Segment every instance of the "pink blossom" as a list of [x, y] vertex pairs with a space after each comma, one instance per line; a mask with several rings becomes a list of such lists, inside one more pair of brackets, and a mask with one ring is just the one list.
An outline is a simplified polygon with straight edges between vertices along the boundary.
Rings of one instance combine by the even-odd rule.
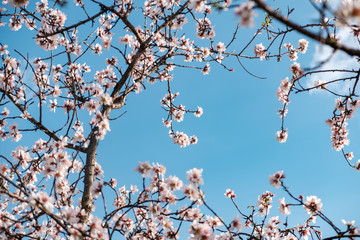
[[135, 171], [139, 172], [144, 178], [147, 177], [149, 177], [151, 174], [152, 167], [151, 166], [148, 162], [139, 162], [138, 167], [134, 169], [136, 170]]
[[6, 117], [10, 114], [10, 110], [8, 108], [4, 107], [3, 111], [0, 113], [5, 117]]
[[295, 79], [301, 77], [303, 75], [304, 71], [305, 70], [301, 69], [300, 64], [296, 62], [295, 62], [291, 65], [290, 69], [293, 74], [293, 76]]
[[318, 88], [316, 89], [324, 90], [325, 88], [326, 82], [323, 80], [315, 80], [314, 83], [314, 87]]
[[300, 39], [298, 43], [299, 49], [302, 54], [305, 54], [307, 50], [309, 42], [308, 41], [304, 39]]
[[198, 106], [198, 110], [197, 108], [196, 112], [194, 112], [195, 117], [200, 117], [203, 113], [204, 112], [202, 108]]
[[178, 122], [182, 122], [184, 118], [184, 115], [185, 111], [181, 110], [178, 110], [174, 111], [173, 115], [174, 119]]
[[57, 99], [52, 100], [54, 101], [50, 100], [50, 105], [49, 103], [48, 108], [49, 106], [51, 113], [52, 111], [55, 112], [57, 105]]
[[272, 199], [274, 196], [275, 195], [269, 192], [267, 190], [265, 194], [264, 192], [261, 196], [258, 197], [258, 201], [257, 205], [259, 208], [259, 213], [261, 216], [268, 215], [270, 210], [272, 206], [271, 203], [272, 203]]
[[173, 20], [171, 27], [171, 29], [182, 29], [183, 25], [184, 25], [188, 22], [187, 18], [183, 15], [179, 15], [176, 19]]
[[322, 211], [322, 205], [321, 199], [320, 199], [315, 196], [308, 196], [307, 198], [306, 196], [306, 201], [304, 203], [304, 207], [306, 211], [309, 215], [315, 215], [319, 212]]
[[221, 53], [225, 52], [226, 48], [223, 42], [219, 42], [216, 46], [216, 50], [220, 53]]
[[47, 142], [40, 138], [41, 139], [37, 140], [32, 148], [32, 151], [35, 152], [39, 152], [39, 153], [43, 152], [48, 148], [47, 146]]
[[232, 3], [232, 0], [224, 0], [222, 4], [222, 7], [225, 8], [229, 7]]
[[7, 51], [8, 45], [0, 45], [0, 56], [4, 55], [8, 55], [9, 53], [8, 49]]
[[89, 114], [90, 115], [95, 112], [97, 111], [100, 106], [100, 105], [99, 101], [94, 99], [91, 99], [85, 103], [85, 108], [88, 110]]
[[214, 233], [213, 231], [207, 223], [199, 223], [198, 220], [194, 220], [196, 221], [193, 221], [190, 227], [189, 232], [190, 232], [193, 239], [199, 239], [206, 240], [215, 239]]
[[204, 184], [201, 174], [202, 176], [203, 169], [200, 169], [194, 168], [188, 171], [187, 172], [187, 179], [191, 182], [197, 184], [203, 185]]
[[53, 206], [54, 199], [53, 197], [49, 197], [47, 193], [45, 192], [40, 192], [36, 193], [32, 192], [28, 199], [28, 200], [30, 204], [31, 205], [35, 207], [42, 207], [46, 209], [47, 211], [52, 212], [53, 212], [54, 204]]
[[352, 221], [347, 221], [343, 219], [342, 220], [341, 219], [342, 223], [349, 227], [353, 227], [355, 225], [355, 221], [354, 220]]
[[204, 75], [208, 75], [210, 71], [210, 67], [209, 63], [207, 63], [202, 70], [202, 72]]
[[289, 43], [285, 43], [284, 46], [284, 48], [288, 49], [292, 49], [293, 47], [293, 45]]
[[170, 176], [168, 177], [163, 181], [171, 188], [169, 189], [176, 190], [180, 190], [182, 188], [183, 184], [183, 183], [178, 177], [174, 176]]
[[192, 201], [196, 201], [201, 200], [202, 196], [203, 198], [204, 196], [203, 192], [199, 189], [193, 184], [187, 184], [187, 185], [183, 187], [183, 193]]
[[135, 91], [136, 94], [140, 93], [143, 89], [143, 88], [140, 82], [138, 81], [134, 81], [134, 84], [133, 84]]
[[61, 91], [58, 85], [55, 85], [55, 86], [52, 92], [52, 96], [55, 98], [59, 96], [60, 96], [61, 92]]
[[14, 31], [19, 31], [17, 30], [21, 29], [23, 20], [21, 17], [20, 19], [18, 18], [12, 17], [9, 21], [9, 25], [10, 29]]
[[265, 59], [266, 55], [266, 51], [265, 47], [262, 44], [262, 43], [258, 44], [254, 47], [254, 50], [255, 56], [260, 58], [260, 60], [261, 60]]
[[124, 37], [120, 37], [120, 44], [127, 44], [131, 47], [135, 42], [134, 37], [131, 35], [127, 34]]
[[344, 105], [341, 99], [342, 98], [337, 98], [336, 100], [335, 98], [335, 104], [336, 110], [341, 111], [339, 112], [345, 111], [345, 103]]
[[[339, 151], [343, 149], [344, 145], [349, 145], [350, 141], [347, 136], [350, 132], [346, 129], [347, 123], [344, 113], [338, 117], [335, 117], [331, 119], [326, 120], [326, 122], [331, 128], [331, 135], [332, 147], [337, 151]], [[338, 108], [342, 108], [343, 107], [339, 105], [343, 103], [341, 103], [337, 102], [338, 106]]]
[[102, 54], [102, 46], [98, 43], [96, 43], [95, 46], [92, 47], [93, 51], [93, 54], [97, 54], [98, 55]]
[[351, 153], [346, 153], [345, 155], [348, 160], [352, 160], [354, 156], [353, 152], [349, 152]]
[[197, 137], [193, 135], [193, 136], [190, 137], [190, 144], [197, 144], [198, 142], [198, 141]]
[[286, 116], [288, 112], [288, 108], [286, 107], [283, 109], [278, 109], [277, 113], [278, 113], [280, 118], [282, 118]]
[[250, 1], [242, 3], [237, 7], [236, 7], [234, 11], [236, 16], [240, 17], [240, 25], [243, 26], [252, 27], [254, 24], [253, 18], [257, 16], [257, 14], [253, 11], [254, 5], [255, 5], [253, 1]]
[[172, 120], [164, 120], [163, 118], [163, 123], [166, 128], [167, 126], [167, 128], [171, 126], [172, 122]]
[[279, 205], [280, 203], [279, 209], [280, 213], [286, 215], [290, 215], [291, 213], [291, 212], [290, 208], [288, 204], [286, 204], [285, 199], [286, 198], [282, 198], [280, 199], [279, 200]]
[[288, 52], [288, 56], [291, 62], [292, 61], [296, 61], [298, 59], [297, 52], [295, 49], [290, 49]]
[[95, 181], [91, 187], [91, 193], [96, 200], [100, 195], [102, 191], [103, 183], [102, 181]]
[[281, 143], [285, 143], [287, 139], [288, 135], [288, 131], [286, 130], [281, 130], [277, 132], [276, 135], [276, 140]]
[[110, 59], [106, 58], [106, 64], [113, 66], [116, 66], [118, 64], [118, 60], [117, 57], [112, 56], [112, 58]]
[[112, 103], [112, 97], [107, 93], [105, 93], [103, 94], [98, 97], [99, 99], [99, 103], [102, 105], [111, 105]]
[[189, 7], [193, 9], [197, 12], [200, 12], [204, 10], [205, 6], [205, 2], [202, 0], [190, 0], [190, 2]]
[[225, 197], [234, 199], [235, 197], [236, 199], [236, 195], [233, 190], [229, 189], [227, 189], [224, 195], [225, 195]]
[[29, 163], [32, 159], [26, 147], [18, 146], [16, 149], [11, 152], [11, 155], [14, 159], [15, 160], [20, 162], [24, 170], [28, 165], [28, 161]]
[[75, 108], [75, 105], [73, 101], [69, 99], [69, 100], [64, 101], [63, 106], [64, 107], [62, 107], [66, 114], [67, 113], [68, 113]]
[[275, 188], [279, 188], [281, 185], [281, 179], [284, 179], [285, 178], [285, 174], [284, 176], [283, 171], [279, 171], [275, 173], [276, 174], [271, 175], [268, 177], [271, 185], [275, 187]]
[[223, 225], [223, 224], [219, 218], [220, 217], [214, 216], [215, 217], [210, 216], [206, 216], [206, 220], [205, 220], [208, 225], [213, 228], [215, 228]]
[[137, 186], [135, 185], [131, 185], [130, 188], [131, 193], [134, 194], [138, 192], [139, 191]]
[[203, 38], [210, 39], [214, 37], [215, 37], [215, 31], [213, 27], [211, 25], [211, 21], [207, 18], [201, 18], [203, 19], [199, 19], [196, 25], [196, 34], [198, 38], [203, 39]]
[[359, 159], [356, 164], [355, 169], [359, 171], [360, 171], [360, 159]]
[[10, 171], [10, 170], [8, 166], [6, 163], [1, 163], [0, 166], [0, 173], [4, 175], [7, 175]]
[[241, 229], [242, 229], [244, 225], [241, 221], [241, 218], [239, 216], [235, 216], [233, 220], [230, 225], [230, 229], [232, 230], [236, 229], [237, 231], [241, 231]]
[[175, 133], [170, 135], [173, 140], [174, 143], [180, 145], [180, 147], [188, 147], [186, 146], [190, 145], [190, 140], [187, 134], [186, 134], [182, 132], [177, 132]]
[[348, 1], [342, 1], [341, 4], [335, 12], [336, 18], [336, 24], [339, 26], [350, 26], [353, 21], [357, 24], [359, 24], [360, 22], [360, 2], [356, 0], [352, 0]]
[[82, 170], [82, 162], [78, 161], [79, 160], [74, 160], [72, 163], [71, 173], [72, 171], [73, 173], [76, 172], [78, 173], [79, 172]]

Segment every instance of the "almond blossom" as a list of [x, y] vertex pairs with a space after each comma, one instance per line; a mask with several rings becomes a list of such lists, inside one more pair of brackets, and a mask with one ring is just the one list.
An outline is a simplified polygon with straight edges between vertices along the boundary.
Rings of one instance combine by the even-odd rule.
[[309, 215], [314, 215], [318, 214], [318, 212], [322, 211], [322, 207], [323, 205], [320, 199], [315, 196], [308, 196], [306, 199], [305, 203], [304, 201], [304, 207], [306, 211]]
[[253, 1], [249, 1], [247, 2], [241, 3], [239, 6], [235, 8], [235, 15], [240, 17], [241, 20], [240, 23], [243, 27], [244, 26], [252, 27], [254, 24], [254, 19], [252, 19], [258, 15], [253, 11], [254, 5], [255, 5]]
[[285, 178], [285, 174], [284, 176], [283, 171], [279, 171], [275, 173], [276, 174], [271, 175], [268, 177], [271, 185], [275, 187], [275, 188], [279, 188], [281, 186], [282, 182], [280, 181]]
[[188, 171], [187, 172], [187, 179], [191, 182], [197, 184], [203, 185], [204, 183], [204, 182], [201, 175], [202, 175], [202, 173], [203, 169], [198, 169], [194, 168]]
[[279, 199], [279, 205], [280, 203], [279, 209], [280, 213], [286, 215], [290, 215], [291, 213], [291, 212], [290, 208], [288, 204], [286, 204], [285, 199], [286, 198], [281, 198], [283, 199]]
[[255, 56], [260, 58], [260, 60], [261, 60], [265, 59], [266, 55], [266, 51], [265, 47], [262, 44], [262, 43], [258, 44], [254, 47], [254, 50]]

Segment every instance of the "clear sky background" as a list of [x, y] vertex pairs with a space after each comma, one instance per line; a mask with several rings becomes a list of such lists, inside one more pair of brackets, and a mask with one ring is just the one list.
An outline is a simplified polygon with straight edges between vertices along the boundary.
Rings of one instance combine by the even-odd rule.
[[[291, 63], [285, 56], [279, 64], [275, 61], [243, 60], [242, 62], [249, 72], [267, 79], [258, 79], [245, 72], [233, 58], [224, 62], [235, 72], [229, 72], [212, 63], [210, 75], [204, 76], [200, 71], [177, 69], [173, 72], [172, 92], [181, 92], [175, 103], [180, 103], [191, 109], [201, 106], [204, 110], [202, 118], [196, 118], [192, 115], [186, 115], [182, 123], [175, 123], [175, 129], [198, 137], [199, 143], [183, 149], [173, 143], [168, 134], [168, 129], [163, 126], [162, 119], [166, 117], [166, 112], [161, 108], [160, 100], [166, 93], [166, 82], [148, 85], [146, 90], [129, 96], [125, 107], [111, 116], [127, 112], [121, 118], [111, 123], [111, 131], [99, 145], [97, 158], [105, 173], [105, 179], [117, 178], [119, 185], [141, 184], [141, 176], [133, 171], [139, 161], [157, 162], [167, 166], [167, 175], [176, 175], [185, 181], [186, 171], [195, 167], [204, 169], [203, 174], [205, 184], [203, 188], [209, 205], [228, 221], [237, 214], [229, 199], [224, 198], [224, 193], [227, 188], [233, 189], [238, 196], [237, 201], [244, 211], [247, 206], [256, 204], [257, 196], [268, 190], [289, 199], [283, 192], [269, 185], [268, 176], [282, 169], [286, 175], [285, 183], [295, 195], [315, 195], [322, 199], [324, 213], [337, 225], [342, 226], [341, 219], [356, 220], [356, 224], [360, 224], [359, 189], [360, 174], [349, 167], [340, 153], [331, 148], [330, 129], [325, 123], [326, 119], [331, 118], [335, 97], [325, 92], [316, 91], [308, 93], [293, 94], [290, 99], [289, 112], [285, 120], [285, 125], [289, 132], [287, 143], [280, 144], [275, 139], [275, 133], [281, 128], [281, 120], [275, 112], [283, 105], [277, 100], [276, 92], [281, 80], [292, 75], [289, 70]], [[23, 53], [29, 53], [30, 59], [44, 54], [43, 50], [37, 48], [32, 39], [35, 33], [23, 28], [18, 32], [12, 32], [3, 27], [0, 31], [0, 42], [8, 45], [12, 55], [19, 58], [14, 52], [14, 48]], [[216, 35], [214, 42], [222, 41], [228, 43], [237, 20], [231, 9], [227, 12], [214, 13], [211, 19], [215, 27]], [[309, 19], [314, 19], [315, 14], [307, 1], [289, 1], [281, 0], [271, 4], [280, 5], [282, 10], [286, 12], [287, 6], [294, 7], [293, 19], [304, 23]], [[359, 112], [349, 121], [350, 145], [347, 149], [354, 152], [355, 158], [351, 161], [356, 162], [360, 155], [360, 133]], [[250, 40], [264, 16], [259, 12], [255, 28], [242, 28], [232, 49], [240, 49]], [[306, 55], [299, 54], [298, 62], [304, 67], [308, 67], [321, 57], [316, 43], [311, 41]], [[32, 145], [36, 135], [23, 133], [24, 139], [18, 143], [8, 141], [0, 143], [0, 151], [9, 154], [9, 150], [19, 145]], [[91, 66], [92, 72], [87, 76], [92, 77], [98, 67], [105, 67], [104, 56], [117, 54], [105, 53], [101, 56], [88, 55], [81, 63], [85, 62]], [[301, 209], [288, 217], [291, 224], [295, 225], [308, 215]], [[85, 19], [84, 13], [78, 14], [68, 6], [64, 8], [64, 12], [71, 12], [67, 25], [76, 20]], [[302, 35], [290, 34], [284, 41], [296, 45]], [[279, 215], [276, 201], [270, 215]], [[114, 37], [114, 41], [118, 41], [118, 37], [125, 35], [125, 32], [117, 32]], [[51, 112], [46, 112], [49, 122], [55, 119]], [[260, 38], [252, 45], [262, 42], [266, 46], [265, 38]], [[189, 37], [193, 36], [194, 30], [189, 26], [190, 32]], [[327, 227], [325, 233], [333, 234]], [[252, 46], [247, 54], [252, 54]], [[322, 221], [318, 219], [318, 224], [323, 225]], [[61, 108], [57, 112], [62, 113]]]

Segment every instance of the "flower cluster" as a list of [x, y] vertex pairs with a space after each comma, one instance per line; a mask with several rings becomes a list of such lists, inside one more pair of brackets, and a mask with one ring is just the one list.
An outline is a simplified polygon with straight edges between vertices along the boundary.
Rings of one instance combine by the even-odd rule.
[[288, 98], [290, 92], [293, 85], [289, 80], [289, 78], [287, 77], [281, 81], [280, 84], [280, 85], [276, 94], [278, 98], [278, 100], [282, 102], [283, 104], [287, 104], [291, 102], [290, 101]]
[[339, 98], [335, 100], [335, 109], [338, 113], [332, 118], [326, 120], [326, 124], [331, 127], [331, 136], [332, 146], [337, 152], [343, 149], [345, 145], [349, 145], [350, 141], [347, 136], [348, 136], [349, 132], [347, 128], [347, 120], [353, 117], [356, 110], [360, 105], [360, 101], [357, 99], [346, 98], [343, 101]]
[[203, 109], [199, 106], [196, 111], [187, 110], [186, 111], [185, 106], [181, 105], [181, 104], [177, 106], [173, 103], [175, 99], [179, 94], [179, 93], [174, 94], [170, 92], [170, 93], [166, 94], [162, 100], [160, 101], [162, 105], [168, 109], [168, 117], [165, 121], [163, 118], [164, 127], [170, 127], [169, 135], [173, 142], [181, 147], [186, 147], [190, 145], [191, 144], [195, 144], [199, 141], [198, 140], [196, 136], [192, 136], [190, 137], [186, 134], [182, 132], [174, 131], [173, 130], [173, 120], [177, 121], [178, 122], [182, 122], [184, 118], [184, 114], [187, 113], [193, 113], [195, 117], [200, 117], [203, 113]]
[[[61, 37], [56, 32], [59, 28], [63, 28], [67, 17], [63, 12], [58, 9], [53, 9], [48, 7], [48, 0], [42, 0], [41, 4], [37, 3], [37, 12], [41, 13], [42, 17], [41, 23], [41, 27], [36, 31], [38, 32], [35, 40], [38, 46], [46, 50], [52, 50], [57, 49], [58, 45], [64, 46], [70, 51], [78, 55], [79, 55], [81, 50], [79, 45], [76, 42], [72, 43], [63, 36]], [[76, 39], [75, 37], [72, 39]]]
[[288, 56], [291, 61], [296, 61], [298, 58], [298, 52], [305, 54], [307, 50], [308, 46], [308, 41], [304, 39], [300, 39], [298, 42], [298, 48], [294, 48], [294, 47], [292, 44], [288, 43], [284, 44], [284, 47], [287, 49], [288, 53], [287, 51]]
[[108, 118], [98, 111], [93, 117], [90, 123], [90, 125], [97, 127], [96, 136], [96, 137], [100, 139], [104, 139], [105, 134], [106, 136], [107, 131], [110, 131], [110, 127]]
[[198, 38], [203, 39], [203, 38], [210, 39], [214, 37], [215, 36], [215, 32], [213, 27], [211, 25], [211, 21], [207, 18], [203, 18], [205, 19], [199, 19], [196, 25], [196, 34]]
[[[303, 76], [304, 70], [300, 68], [300, 64], [296, 62], [291, 65], [290, 69], [292, 73], [292, 78], [290, 81], [288, 77], [287, 77], [281, 81], [276, 94], [278, 98], [278, 100], [282, 102], [283, 103], [283, 107], [282, 109], [278, 109], [278, 113], [280, 117], [280, 118], [284, 119], [288, 112], [288, 110], [287, 105], [290, 103], [289, 96], [295, 86], [296, 82], [300, 78]], [[276, 140], [282, 143], [286, 142], [288, 135], [288, 131], [284, 128], [283, 123], [281, 129], [281, 130], [276, 133]], [[299, 51], [306, 51], [307, 47], [307, 41], [302, 39], [299, 42]], [[290, 49], [292, 48], [291, 44], [286, 44], [285, 46]]]
[[174, 144], [178, 144], [181, 147], [186, 147], [190, 145], [191, 144], [195, 144], [199, 141], [198, 140], [196, 136], [192, 136], [190, 137], [186, 134], [182, 132], [171, 132], [170, 130], [169, 134], [171, 139], [172, 137]]

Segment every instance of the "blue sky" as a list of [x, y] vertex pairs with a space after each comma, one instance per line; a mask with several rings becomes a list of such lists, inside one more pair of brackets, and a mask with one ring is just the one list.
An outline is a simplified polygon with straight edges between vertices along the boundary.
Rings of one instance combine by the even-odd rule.
[[[210, 75], [204, 76], [200, 71], [177, 69], [173, 72], [172, 90], [181, 94], [175, 101], [193, 109], [200, 105], [204, 110], [202, 118], [196, 118], [192, 115], [186, 115], [183, 122], [175, 125], [175, 129], [198, 137], [199, 143], [183, 149], [173, 143], [168, 134], [168, 129], [164, 127], [161, 120], [166, 117], [166, 112], [161, 108], [160, 100], [166, 92], [166, 82], [148, 85], [146, 90], [129, 96], [124, 108], [116, 112], [113, 116], [126, 112], [121, 118], [111, 123], [111, 130], [100, 143], [98, 153], [98, 160], [105, 172], [105, 179], [117, 178], [119, 186], [141, 183], [141, 176], [133, 171], [139, 161], [158, 162], [166, 166], [168, 175], [176, 175], [185, 181], [186, 171], [195, 167], [204, 169], [203, 174], [205, 184], [203, 188], [208, 202], [220, 215], [229, 220], [236, 214], [233, 207], [223, 194], [227, 188], [233, 189], [238, 195], [237, 201], [243, 210], [249, 205], [256, 205], [256, 197], [267, 190], [290, 199], [282, 192], [268, 184], [268, 175], [283, 169], [287, 177], [286, 184], [296, 194], [315, 195], [322, 199], [324, 212], [336, 224], [341, 226], [341, 219], [354, 220], [359, 224], [360, 209], [358, 205], [360, 194], [359, 187], [360, 173], [348, 167], [341, 154], [331, 148], [330, 129], [325, 123], [326, 119], [331, 117], [334, 106], [334, 97], [324, 92], [303, 93], [291, 96], [288, 115], [285, 120], [285, 125], [289, 132], [288, 142], [281, 144], [275, 140], [275, 133], [281, 128], [281, 120], [275, 112], [283, 105], [277, 100], [276, 92], [281, 80], [292, 75], [288, 69], [292, 62], [285, 58], [279, 63], [274, 61], [242, 60], [248, 71], [267, 79], [257, 79], [246, 73], [232, 58], [224, 62], [235, 69], [235, 72], [229, 72], [212, 63]], [[17, 32], [11, 32], [7, 28], [0, 28], [1, 43], [9, 45], [9, 49], [15, 57], [14, 48], [23, 53], [28, 52], [31, 59], [43, 53], [29, 37], [33, 37], [32, 33], [24, 29]], [[215, 42], [222, 41], [227, 42], [232, 31], [228, 26], [236, 24], [237, 20], [230, 10], [219, 14], [215, 13], [212, 18], [216, 33]], [[351, 161], [357, 161], [359, 157], [360, 136], [359, 112], [349, 122], [351, 144], [347, 149], [354, 152], [355, 158]], [[310, 5], [296, 1], [294, 15], [295, 19], [303, 22], [315, 15], [307, 10]], [[252, 36], [257, 28], [243, 28], [233, 46], [234, 49], [243, 47]], [[4, 142], [0, 144], [0, 152], [7, 152], [19, 145], [31, 144], [35, 136], [24, 134], [24, 138], [20, 143]], [[310, 41], [309, 52], [305, 55], [300, 54], [298, 62], [303, 66], [308, 66], [313, 62], [316, 43]], [[83, 61], [93, 67], [89, 77], [95, 73], [100, 58], [103, 62], [104, 56], [99, 57], [89, 54]], [[302, 209], [290, 216], [289, 221], [297, 224], [308, 215]], [[296, 45], [298, 40], [304, 36], [293, 34], [284, 41]], [[272, 215], [279, 215], [277, 201], [272, 210]], [[289, 1], [276, 1], [285, 10]], [[259, 12], [255, 27], [259, 25], [263, 15]], [[252, 45], [262, 42], [266, 46], [264, 35]], [[50, 121], [55, 118], [48, 112], [46, 117]], [[122, 35], [116, 33], [115, 39]], [[23, 36], [29, 39], [23, 42]], [[318, 224], [324, 224], [319, 219]], [[79, 19], [85, 18], [80, 15]]]

